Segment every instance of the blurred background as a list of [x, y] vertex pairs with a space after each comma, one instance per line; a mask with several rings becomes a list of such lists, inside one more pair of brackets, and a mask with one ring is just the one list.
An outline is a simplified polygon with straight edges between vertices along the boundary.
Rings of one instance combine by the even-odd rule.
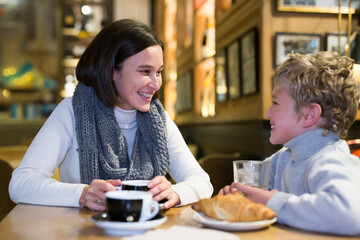
[[[265, 113], [271, 105], [272, 77], [276, 66], [284, 60], [290, 51], [305, 53], [326, 50], [336, 51], [354, 58], [358, 64], [360, 60], [359, 48], [360, 42], [358, 21], [360, 0], [321, 0], [305, 1], [283, 0], [15, 0], [0, 0], [0, 157], [9, 158], [9, 152], [2, 155], [3, 151], [13, 151], [17, 163], [21, 159], [27, 147], [56, 105], [65, 97], [71, 96], [77, 83], [75, 71], [78, 60], [95, 35], [107, 24], [122, 18], [134, 18], [155, 28], [164, 43], [164, 62], [163, 85], [160, 91], [160, 98], [169, 114], [178, 126], [194, 155], [198, 158], [212, 154], [235, 154], [254, 159], [262, 159], [276, 151], [281, 146], [273, 146], [268, 142], [270, 125]], [[349, 134], [349, 139], [357, 139], [360, 135], [359, 113], [357, 119]]]

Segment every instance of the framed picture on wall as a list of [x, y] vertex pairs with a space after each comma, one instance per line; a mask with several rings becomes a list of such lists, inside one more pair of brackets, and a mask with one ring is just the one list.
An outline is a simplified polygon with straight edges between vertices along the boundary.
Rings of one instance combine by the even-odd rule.
[[193, 71], [189, 70], [180, 75], [177, 80], [177, 88], [176, 86], [177, 92], [177, 99], [175, 107], [176, 113], [179, 113], [187, 111], [192, 109], [193, 107], [193, 96], [192, 94], [193, 90], [192, 86], [193, 82], [192, 77], [192, 72]]
[[192, 109], [193, 107], [193, 80], [192, 76], [193, 74], [191, 70], [187, 70], [183, 77], [184, 85], [184, 101], [185, 109], [183, 109], [187, 111]]
[[277, 31], [275, 35], [274, 60], [274, 67], [279, 65], [288, 58], [288, 54], [292, 52], [297, 53], [305, 54], [310, 53], [316, 53], [322, 49], [322, 34], [302, 33], [278, 32]]
[[216, 65], [215, 68], [216, 69], [215, 74], [215, 82], [216, 100], [220, 102], [222, 101], [226, 101], [227, 100], [228, 90], [227, 84], [226, 67], [226, 53], [225, 49], [221, 49], [216, 52], [215, 61]]
[[240, 52], [241, 74], [241, 86], [242, 96], [247, 96], [245, 95], [253, 94], [258, 92], [258, 76], [257, 69], [258, 69], [257, 52], [258, 50], [257, 31], [255, 27], [248, 32], [243, 35], [240, 39], [241, 48]]
[[184, 92], [183, 91], [183, 85], [184, 85], [180, 75], [177, 80], [176, 91], [176, 93], [177, 97], [175, 105], [175, 111], [176, 113], [180, 113], [182, 112], [184, 108], [183, 99]]
[[[301, 0], [303, 1], [295, 0], [277, 0], [277, 11], [294, 12], [302, 12], [325, 13], [338, 13], [339, 9], [338, 0]], [[341, 13], [349, 13], [349, 0], [341, 0]], [[351, 13], [353, 13], [360, 8], [360, 0], [352, 0], [351, 5]]]
[[234, 99], [240, 97], [240, 75], [239, 54], [239, 41], [238, 39], [232, 43], [227, 47], [226, 58], [227, 67], [228, 85], [228, 93], [229, 99]]
[[326, 50], [329, 51], [333, 51], [337, 52], [341, 55], [345, 55], [345, 46], [347, 42], [347, 34], [345, 33], [341, 33], [340, 36], [340, 51], [339, 48], [339, 35], [336, 33], [327, 33], [326, 36]]

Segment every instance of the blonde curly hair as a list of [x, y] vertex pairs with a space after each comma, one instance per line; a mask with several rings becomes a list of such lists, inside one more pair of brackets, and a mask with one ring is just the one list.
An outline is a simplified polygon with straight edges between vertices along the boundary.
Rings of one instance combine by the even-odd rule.
[[274, 84], [285, 84], [289, 95], [294, 99], [296, 112], [300, 114], [300, 108], [308, 105], [312, 103], [316, 103], [320, 105], [322, 109], [321, 116], [325, 119], [325, 123], [320, 127], [324, 129], [324, 135], [330, 132], [334, 132], [341, 138], [345, 138], [351, 125], [354, 123], [357, 112], [360, 94], [358, 81], [354, 78], [353, 71], [353, 67], [354, 61], [350, 58], [342, 56], [335, 52], [329, 52], [323, 51], [315, 54], [304, 54], [291, 53], [286, 61], [276, 68], [274, 78]]

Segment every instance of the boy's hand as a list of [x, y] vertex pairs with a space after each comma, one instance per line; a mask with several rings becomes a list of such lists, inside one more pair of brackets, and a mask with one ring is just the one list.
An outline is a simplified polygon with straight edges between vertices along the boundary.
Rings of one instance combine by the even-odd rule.
[[236, 188], [232, 187], [232, 185], [227, 185], [225, 186], [223, 187], [225, 188], [220, 189], [218, 195], [227, 195], [233, 192], [238, 191]]
[[253, 187], [248, 186], [237, 182], [233, 182], [229, 188], [231, 191], [238, 191], [242, 193], [248, 198], [257, 203], [260, 203], [266, 205], [266, 204], [271, 197], [279, 191], [275, 190], [268, 191]]

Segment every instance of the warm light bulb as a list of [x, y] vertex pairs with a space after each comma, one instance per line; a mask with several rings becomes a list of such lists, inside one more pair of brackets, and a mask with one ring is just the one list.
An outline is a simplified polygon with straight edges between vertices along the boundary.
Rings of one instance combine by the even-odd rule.
[[90, 15], [92, 11], [91, 7], [88, 5], [83, 5], [81, 8], [81, 10], [82, 14], [86, 15]]
[[5, 89], [3, 90], [2, 91], [2, 95], [6, 98], [10, 97], [11, 94], [9, 90]]

